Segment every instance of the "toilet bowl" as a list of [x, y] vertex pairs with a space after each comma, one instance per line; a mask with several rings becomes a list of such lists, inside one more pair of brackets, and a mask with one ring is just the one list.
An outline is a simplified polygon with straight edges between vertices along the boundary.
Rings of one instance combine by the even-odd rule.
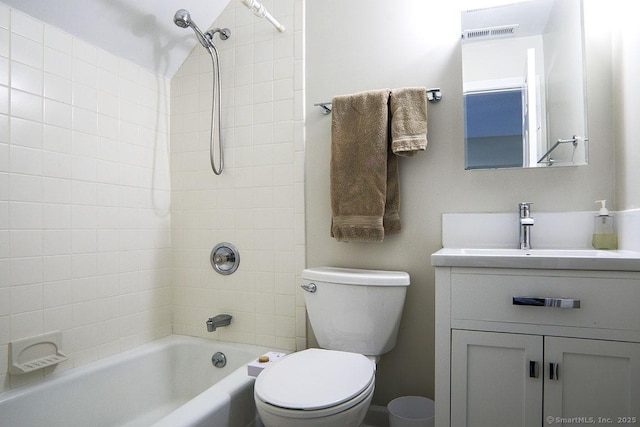
[[262, 421], [266, 426], [295, 427], [306, 425], [317, 427], [358, 427], [364, 419], [373, 395], [375, 380], [375, 363], [363, 355], [349, 352], [320, 349], [308, 349], [287, 356], [271, 367], [263, 371], [256, 380], [254, 394], [257, 409]]
[[375, 386], [376, 361], [379, 356], [391, 350], [395, 345], [407, 288], [410, 282], [406, 272], [321, 267], [304, 270], [302, 274], [302, 286], [309, 320], [321, 349], [309, 349], [290, 354], [261, 372], [255, 381], [254, 398], [259, 416], [266, 427], [359, 427], [365, 417], [370, 404]]

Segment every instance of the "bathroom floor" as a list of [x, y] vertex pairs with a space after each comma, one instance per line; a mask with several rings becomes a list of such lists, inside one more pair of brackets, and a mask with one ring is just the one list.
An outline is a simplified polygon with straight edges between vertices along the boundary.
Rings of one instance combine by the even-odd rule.
[[389, 427], [388, 412], [386, 408], [387, 407], [371, 405], [369, 409], [364, 421], [361, 427]]

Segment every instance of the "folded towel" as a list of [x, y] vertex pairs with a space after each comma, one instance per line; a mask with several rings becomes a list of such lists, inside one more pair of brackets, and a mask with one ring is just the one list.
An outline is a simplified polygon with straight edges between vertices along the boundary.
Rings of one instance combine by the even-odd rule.
[[388, 109], [389, 89], [384, 89], [336, 97], [332, 101], [331, 189], [332, 225], [330, 234], [339, 241], [382, 241], [386, 233], [400, 232], [400, 223], [398, 215], [399, 199], [397, 157], [389, 154], [389, 120]]
[[426, 88], [422, 87], [407, 88], [395, 89], [391, 91], [389, 107], [391, 116], [391, 145], [394, 154], [401, 156], [413, 156], [419, 151], [426, 150], [427, 140], [427, 107]]

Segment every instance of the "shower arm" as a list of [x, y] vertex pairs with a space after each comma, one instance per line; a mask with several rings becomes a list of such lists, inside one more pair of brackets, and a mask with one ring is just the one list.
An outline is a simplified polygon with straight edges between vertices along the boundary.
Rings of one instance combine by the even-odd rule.
[[256, 0], [241, 0], [244, 5], [253, 12], [256, 16], [265, 18], [280, 32], [285, 32], [285, 27], [277, 20], [266, 10], [265, 6]]

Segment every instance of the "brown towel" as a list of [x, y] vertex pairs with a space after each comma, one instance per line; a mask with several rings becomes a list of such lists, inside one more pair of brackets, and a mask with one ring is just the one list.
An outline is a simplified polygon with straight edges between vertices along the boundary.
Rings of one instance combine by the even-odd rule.
[[385, 234], [399, 232], [401, 227], [398, 214], [399, 202], [398, 170], [396, 156], [390, 155], [388, 102], [390, 90], [385, 89], [335, 97], [332, 102], [331, 200], [332, 216], [331, 235], [339, 241], [382, 241]]
[[400, 156], [413, 156], [419, 151], [425, 151], [427, 143], [427, 107], [426, 88], [422, 87], [407, 88], [395, 89], [391, 91], [390, 99], [391, 129], [391, 142], [393, 153]]

